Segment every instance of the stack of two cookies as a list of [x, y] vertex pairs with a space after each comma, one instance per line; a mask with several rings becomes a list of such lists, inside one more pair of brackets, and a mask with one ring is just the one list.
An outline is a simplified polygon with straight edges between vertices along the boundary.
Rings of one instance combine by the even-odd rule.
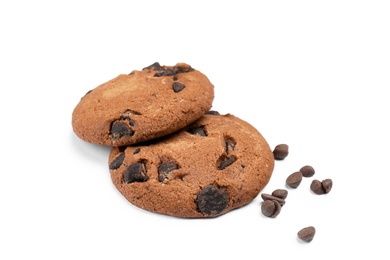
[[112, 147], [108, 161], [108, 166], [114, 185], [132, 204], [149, 211], [174, 216], [188, 218], [200, 218], [215, 217], [245, 205], [252, 201], [270, 180], [274, 166], [274, 157], [268, 143], [256, 129], [248, 123], [230, 114], [222, 115], [214, 111], [210, 111], [214, 97], [214, 87], [207, 77], [187, 64], [181, 63], [171, 66], [161, 66], [155, 63], [139, 71], [136, 70], [127, 75], [120, 75], [88, 92], [80, 101], [75, 108], [72, 115], [72, 127], [78, 137], [88, 142]]

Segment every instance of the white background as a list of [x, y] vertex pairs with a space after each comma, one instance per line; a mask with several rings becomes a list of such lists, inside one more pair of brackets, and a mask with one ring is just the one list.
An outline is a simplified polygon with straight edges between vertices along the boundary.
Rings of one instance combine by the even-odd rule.
[[[390, 132], [389, 124], [390, 48], [390, 1], [173, 1], [158, 1], [0, 1], [0, 12], [1, 159], [0, 188], [0, 259], [227, 259], [287, 259], [291, 258], [308, 259], [361, 258], [389, 259], [387, 236], [389, 232], [388, 191]], [[278, 188], [285, 188], [286, 177], [307, 163], [317, 169], [314, 177], [303, 180], [298, 189], [291, 189], [280, 215], [274, 219], [264, 217], [260, 210], [261, 196], [247, 206], [214, 219], [182, 219], [150, 213], [133, 206], [122, 197], [111, 182], [107, 164], [109, 148], [92, 145], [78, 139], [71, 129], [71, 115], [74, 107], [87, 91], [121, 74], [150, 65], [156, 61], [169, 66], [183, 61], [207, 75], [215, 87], [214, 111], [233, 114], [254, 125], [265, 137], [273, 149], [279, 142], [290, 145], [290, 155], [283, 161], [276, 161], [274, 174], [262, 193], [269, 193]], [[312, 180], [332, 178], [334, 185], [330, 194], [319, 196], [308, 189]], [[315, 226], [318, 232], [311, 243], [299, 242], [296, 232], [309, 225]]]

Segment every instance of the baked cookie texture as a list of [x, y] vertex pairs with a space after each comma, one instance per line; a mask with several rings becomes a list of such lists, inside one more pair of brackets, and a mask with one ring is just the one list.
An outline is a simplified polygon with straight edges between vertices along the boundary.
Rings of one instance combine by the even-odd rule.
[[249, 203], [254, 199], [270, 180], [274, 166], [274, 156], [268, 144], [261, 134], [250, 124], [230, 114], [207, 113], [194, 123], [175, 133], [162, 138], [133, 146], [112, 147], [109, 157], [109, 169], [113, 183], [123, 196], [134, 205], [149, 211], [184, 218], [209, 218], [219, 216]]
[[88, 92], [80, 101], [75, 108], [72, 115], [72, 126], [76, 135], [85, 141], [96, 144], [118, 147], [142, 142], [172, 133], [190, 124], [201, 117], [204, 113], [210, 110], [214, 97], [214, 86], [204, 74], [185, 63], [179, 63], [174, 66], [161, 66], [157, 62], [139, 71], [135, 70], [128, 75], [122, 74]]

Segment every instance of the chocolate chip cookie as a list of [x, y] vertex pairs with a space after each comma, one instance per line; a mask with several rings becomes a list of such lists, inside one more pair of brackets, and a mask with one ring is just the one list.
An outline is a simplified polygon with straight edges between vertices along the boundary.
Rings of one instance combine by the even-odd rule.
[[204, 74], [185, 63], [179, 63], [174, 66], [161, 66], [157, 62], [139, 71], [136, 70], [127, 75], [122, 74], [90, 91], [79, 101], [72, 114], [72, 122], [73, 130], [79, 138], [91, 143], [116, 147], [134, 144], [170, 134], [190, 124], [199, 118], [211, 108], [214, 97], [214, 86]]
[[109, 168], [113, 183], [123, 196], [133, 204], [148, 211], [185, 218], [207, 218], [219, 216], [249, 203], [254, 199], [269, 181], [274, 167], [274, 156], [268, 144], [261, 134], [250, 124], [230, 114], [207, 113], [194, 123], [171, 135], [134, 146], [113, 147], [109, 156]]

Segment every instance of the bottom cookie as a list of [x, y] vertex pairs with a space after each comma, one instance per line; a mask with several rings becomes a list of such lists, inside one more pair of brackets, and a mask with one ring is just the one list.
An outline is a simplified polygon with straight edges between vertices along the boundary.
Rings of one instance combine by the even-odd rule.
[[274, 156], [266, 140], [255, 128], [248, 123], [232, 115], [205, 114], [202, 118], [191, 125], [169, 136], [134, 146], [112, 148], [109, 158], [109, 167], [112, 180], [114, 184], [124, 197], [133, 204], [148, 211], [184, 218], [203, 218], [219, 216], [249, 203], [254, 199], [270, 180], [274, 166]]

